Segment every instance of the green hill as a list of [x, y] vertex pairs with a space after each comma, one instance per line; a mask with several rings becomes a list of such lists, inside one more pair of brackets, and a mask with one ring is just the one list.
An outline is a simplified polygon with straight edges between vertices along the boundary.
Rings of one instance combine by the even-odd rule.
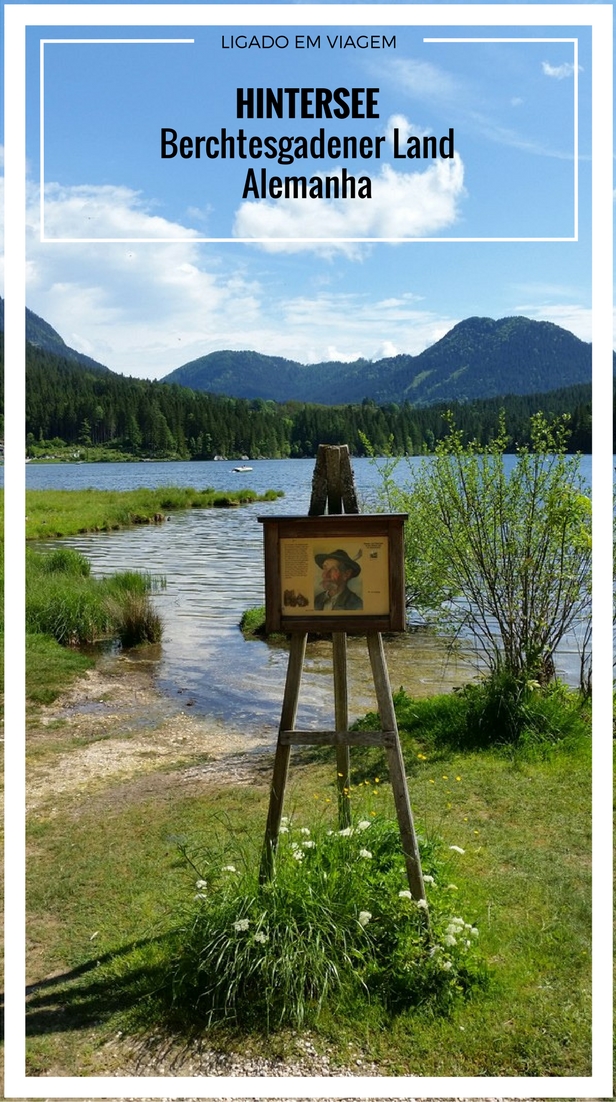
[[368, 397], [379, 403], [411, 401], [416, 407], [435, 403], [489, 398], [504, 394], [532, 394], [591, 381], [591, 346], [557, 325], [516, 317], [497, 320], [474, 317], [461, 322], [435, 344], [416, 356], [401, 355], [372, 362], [362, 359], [352, 363], [324, 362], [307, 365], [278, 357], [265, 356], [252, 351], [217, 351], [186, 364], [164, 377], [163, 381], [214, 393], [282, 402], [292, 400], [330, 405], [359, 402]]

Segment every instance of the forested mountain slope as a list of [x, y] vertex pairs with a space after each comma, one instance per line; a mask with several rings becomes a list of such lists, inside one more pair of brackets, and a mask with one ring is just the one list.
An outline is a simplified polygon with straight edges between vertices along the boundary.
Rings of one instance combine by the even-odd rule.
[[265, 356], [252, 351], [217, 351], [186, 364], [165, 376], [164, 380], [196, 389], [242, 397], [281, 401], [293, 400], [333, 405], [372, 399], [379, 403], [411, 401], [415, 405], [489, 398], [504, 394], [532, 394], [591, 381], [591, 346], [557, 325], [516, 317], [497, 320], [474, 317], [459, 323], [443, 338], [417, 356], [401, 355], [376, 361], [359, 360], [352, 363], [324, 362], [308, 365], [278, 357]]
[[396, 453], [416, 454], [431, 450], [437, 440], [446, 434], [445, 409], [451, 408], [465, 437], [488, 441], [497, 431], [499, 409], [504, 408], [512, 441], [527, 441], [529, 416], [538, 409], [554, 414], [572, 412], [572, 447], [586, 451], [590, 446], [590, 385], [584, 385], [533, 396], [511, 396], [460, 404], [452, 403], [416, 408], [409, 403], [378, 405], [370, 400], [336, 407], [294, 402], [279, 404], [261, 399], [248, 400], [201, 393], [188, 388], [105, 373], [85, 367], [29, 344], [27, 350], [26, 429], [30, 446], [42, 440], [89, 446], [114, 447], [134, 455], [210, 459], [215, 455], [259, 457], [313, 456], [319, 443], [348, 443], [353, 454], [364, 454], [363, 433], [380, 453], [391, 445]]

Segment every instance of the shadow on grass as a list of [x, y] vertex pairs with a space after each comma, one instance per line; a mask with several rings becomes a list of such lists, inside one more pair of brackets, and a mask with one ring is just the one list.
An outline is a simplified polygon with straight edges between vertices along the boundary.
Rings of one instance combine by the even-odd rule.
[[47, 978], [26, 988], [26, 1035], [31, 1037], [77, 1030], [103, 1024], [119, 1012], [134, 1011], [142, 1025], [168, 1015], [171, 1022], [171, 983], [169, 965], [170, 955], [177, 946], [177, 940], [173, 932], [155, 937], [141, 939], [93, 958], [70, 970]]

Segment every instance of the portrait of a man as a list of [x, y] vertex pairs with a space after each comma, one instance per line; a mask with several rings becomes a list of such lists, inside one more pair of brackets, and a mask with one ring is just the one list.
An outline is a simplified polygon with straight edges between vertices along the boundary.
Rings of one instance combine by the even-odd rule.
[[358, 577], [361, 572], [361, 568], [356, 560], [351, 559], [347, 552], [341, 549], [315, 555], [315, 561], [321, 570], [320, 587], [316, 593], [314, 603], [315, 610], [363, 610], [363, 601], [356, 590], [349, 587], [349, 581]]

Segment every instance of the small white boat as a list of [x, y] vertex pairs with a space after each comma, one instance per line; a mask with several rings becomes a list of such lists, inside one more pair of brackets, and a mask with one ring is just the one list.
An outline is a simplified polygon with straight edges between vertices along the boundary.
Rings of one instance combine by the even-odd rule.
[[233, 472], [241, 473], [246, 472], [252, 471], [254, 469], [250, 466], [245, 465], [241, 465], [233, 468]]

